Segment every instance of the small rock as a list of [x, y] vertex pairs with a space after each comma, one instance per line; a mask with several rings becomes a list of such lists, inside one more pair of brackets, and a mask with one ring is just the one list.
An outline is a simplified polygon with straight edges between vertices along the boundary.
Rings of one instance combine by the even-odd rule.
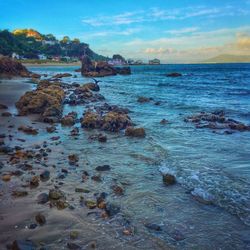
[[89, 209], [93, 209], [96, 208], [97, 204], [96, 202], [91, 200], [87, 200], [86, 202], [85, 200], [85, 204]]
[[35, 229], [37, 226], [37, 224], [33, 223], [31, 224], [30, 224], [28, 228], [31, 229]]
[[68, 249], [75, 250], [81, 249], [82, 248], [78, 245], [74, 243], [68, 242], [67, 245]]
[[163, 177], [163, 183], [168, 186], [168, 185], [172, 185], [176, 183], [176, 179], [175, 176], [174, 176], [170, 174], [164, 174]]
[[9, 108], [5, 105], [4, 104], [0, 104], [0, 109], [7, 109]]
[[90, 193], [90, 191], [86, 189], [82, 188], [75, 188], [75, 192], [86, 193]]
[[97, 182], [101, 182], [102, 180], [101, 176], [97, 175], [95, 175], [91, 177], [91, 179]]
[[39, 177], [37, 176], [33, 176], [31, 180], [30, 181], [30, 187], [33, 188], [40, 186], [39, 185]]
[[164, 125], [170, 122], [167, 121], [169, 120], [164, 119], [163, 118], [160, 122], [160, 124]]
[[40, 175], [41, 182], [42, 181], [47, 181], [50, 177], [50, 172], [47, 170], [43, 171]]
[[75, 154], [72, 154], [68, 156], [69, 162], [69, 163], [73, 165], [74, 164], [78, 162], [79, 161], [79, 157]]
[[142, 138], [146, 136], [146, 134], [144, 128], [140, 128], [128, 127], [125, 131], [125, 135], [127, 136], [134, 137], [138, 137]]
[[11, 175], [10, 174], [6, 174], [2, 176], [1, 179], [6, 182], [10, 181], [11, 179]]
[[55, 200], [59, 200], [59, 199], [64, 197], [63, 193], [59, 190], [53, 189], [49, 191], [49, 199]]
[[9, 117], [13, 115], [9, 112], [3, 112], [2, 115], [2, 117]]
[[56, 131], [56, 127], [54, 126], [49, 126], [51, 127], [46, 127], [46, 129], [48, 133], [52, 133]]
[[76, 127], [74, 128], [70, 131], [71, 136], [78, 136], [79, 134], [79, 128]]
[[67, 208], [68, 206], [67, 202], [60, 200], [59, 199], [56, 203], [56, 206], [58, 210], [61, 210]]
[[73, 240], [78, 238], [79, 233], [76, 231], [71, 231], [70, 234], [70, 239], [74, 239]]
[[35, 217], [36, 222], [41, 226], [45, 224], [46, 223], [46, 219], [45, 216], [40, 213], [38, 213]]
[[123, 195], [124, 193], [124, 192], [123, 188], [117, 185], [113, 185], [115, 186], [112, 186], [112, 190], [113, 190], [115, 194], [119, 195]]
[[18, 130], [23, 132], [27, 134], [36, 135], [38, 134], [38, 130], [28, 126], [20, 126], [18, 129]]
[[17, 190], [12, 192], [12, 196], [16, 198], [21, 197], [27, 196], [28, 194], [28, 192], [27, 191]]
[[101, 142], [107, 142], [107, 136], [103, 135], [104, 134], [99, 134], [98, 137], [98, 141]]
[[109, 216], [113, 216], [120, 212], [120, 207], [118, 205], [110, 203], [107, 203], [106, 206], [105, 210], [108, 215]]
[[167, 77], [179, 77], [183, 75], [181, 73], [173, 72], [171, 73], [166, 74]]
[[104, 165], [96, 167], [96, 169], [94, 170], [101, 171], [107, 171], [111, 169], [112, 168], [108, 165]]
[[145, 97], [141, 96], [139, 98], [138, 96], [137, 102], [141, 103], [145, 103], [150, 102], [150, 98]]
[[42, 193], [38, 195], [37, 199], [37, 203], [40, 204], [44, 204], [48, 202], [49, 201], [49, 197], [48, 194], [44, 193]]
[[35, 244], [32, 241], [28, 240], [15, 240], [12, 245], [12, 246], [11, 250], [35, 250], [36, 248]]

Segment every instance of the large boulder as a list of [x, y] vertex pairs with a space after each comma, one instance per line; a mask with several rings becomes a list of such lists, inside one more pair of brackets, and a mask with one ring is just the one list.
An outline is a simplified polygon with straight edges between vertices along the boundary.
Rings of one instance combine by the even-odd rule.
[[21, 63], [14, 60], [8, 57], [0, 56], [0, 76], [5, 77], [19, 76], [24, 77], [29, 77], [31, 74], [32, 73], [28, 71], [26, 67], [21, 64]]
[[40, 86], [35, 90], [26, 92], [19, 100], [20, 101], [16, 102], [16, 106], [20, 115], [36, 114], [40, 114], [42, 117], [44, 121], [50, 121], [50, 117], [56, 118], [60, 118], [62, 114], [62, 105], [64, 97], [64, 91], [61, 87], [56, 84], [51, 84], [51, 85], [44, 87]]

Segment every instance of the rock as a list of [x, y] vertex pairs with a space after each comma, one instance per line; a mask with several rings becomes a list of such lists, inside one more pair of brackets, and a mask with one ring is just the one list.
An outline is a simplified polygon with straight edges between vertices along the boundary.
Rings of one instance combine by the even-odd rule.
[[82, 188], [75, 188], [75, 192], [88, 193], [90, 193], [90, 191], [86, 189]]
[[49, 197], [48, 194], [44, 193], [42, 193], [38, 195], [37, 198], [37, 203], [40, 204], [44, 204], [48, 202], [49, 201]]
[[68, 242], [67, 245], [68, 249], [73, 250], [77, 250], [82, 248], [78, 245], [74, 243], [70, 242]]
[[4, 181], [7, 182], [11, 180], [11, 175], [9, 174], [5, 174], [0, 178]]
[[174, 176], [170, 174], [164, 174], [163, 177], [163, 183], [168, 186], [168, 185], [172, 185], [176, 183], [176, 179], [175, 176]]
[[77, 239], [79, 234], [78, 231], [71, 231], [70, 234], [70, 239], [74, 239], [73, 240]]
[[145, 227], [151, 230], [158, 231], [162, 231], [162, 230], [161, 226], [158, 225], [154, 223], [148, 223], [144, 224]]
[[49, 199], [55, 200], [59, 200], [60, 198], [64, 198], [64, 193], [63, 195], [62, 191], [54, 189], [53, 189], [49, 191]]
[[8, 57], [1, 56], [0, 59], [0, 76], [3, 77], [21, 76], [22, 77], [29, 77], [30, 73], [25, 66], [24, 67], [21, 63], [14, 60]]
[[86, 112], [82, 120], [81, 125], [82, 127], [87, 128], [93, 129], [98, 128], [100, 128], [101, 124], [101, 116], [100, 118], [99, 114], [92, 112], [88, 111], [90, 112]]
[[20, 115], [36, 114], [40, 114], [43, 121], [48, 122], [53, 122], [58, 121], [62, 114], [62, 106], [64, 98], [64, 90], [59, 85], [55, 84], [50, 84], [45, 87], [39, 84], [36, 90], [26, 92], [19, 100], [16, 104], [19, 114]]
[[40, 186], [39, 185], [39, 177], [37, 176], [33, 176], [30, 181], [30, 187], [33, 188]]
[[101, 176], [97, 175], [95, 175], [91, 177], [91, 179], [97, 182], [101, 182], [102, 181]]
[[40, 175], [40, 177], [41, 181], [45, 181], [49, 180], [50, 176], [50, 172], [47, 170], [43, 171]]
[[170, 122], [167, 121], [169, 120], [164, 119], [163, 118], [160, 122], [160, 124], [164, 125]]
[[48, 133], [52, 133], [56, 131], [56, 127], [54, 126], [49, 126], [51, 127], [46, 127], [46, 129]]
[[108, 165], [104, 165], [96, 167], [96, 170], [99, 171], [107, 171], [111, 169], [112, 168]]
[[86, 200], [85, 203], [85, 204], [89, 209], [93, 209], [96, 208], [97, 204], [95, 201], [90, 200]]
[[124, 193], [124, 192], [123, 188], [117, 185], [113, 185], [115, 186], [112, 186], [112, 189], [116, 195], [123, 195]]
[[9, 108], [5, 105], [0, 103], [0, 109], [7, 109]]
[[29, 225], [28, 228], [31, 229], [35, 229], [37, 226], [37, 224], [33, 223]]
[[33, 128], [29, 126], [20, 126], [18, 129], [18, 130], [23, 132], [27, 134], [36, 135], [38, 134], [38, 130]]
[[107, 203], [106, 206], [105, 210], [108, 215], [109, 216], [111, 217], [115, 215], [120, 212], [120, 207], [118, 205], [110, 203]]
[[145, 103], [150, 102], [150, 98], [145, 97], [141, 96], [139, 98], [138, 96], [137, 102], [141, 103]]
[[87, 89], [93, 91], [99, 91], [100, 89], [99, 85], [96, 83], [87, 83], [81, 86], [81, 88]]
[[131, 137], [138, 137], [142, 138], [146, 136], [146, 134], [144, 128], [140, 128], [128, 127], [125, 132], [125, 135]]
[[62, 210], [68, 207], [68, 206], [67, 202], [66, 202], [62, 200], [58, 200], [57, 202], [56, 200], [56, 206], [58, 210]]
[[79, 157], [75, 154], [72, 154], [68, 156], [69, 162], [69, 163], [73, 165], [77, 163], [79, 161]]
[[46, 219], [44, 215], [40, 213], [38, 213], [35, 217], [36, 222], [41, 226], [45, 224], [46, 223]]
[[9, 117], [13, 115], [9, 112], [4, 112], [0, 115], [3, 117]]
[[0, 145], [0, 153], [9, 154], [7, 153], [11, 153], [15, 150], [13, 148], [6, 146], [2, 145], [1, 147]]
[[12, 244], [11, 250], [34, 250], [38, 248], [36, 246], [32, 241], [28, 240], [15, 240]]
[[104, 134], [99, 134], [98, 137], [98, 141], [100, 142], [104, 142], [102, 143], [107, 142], [107, 136], [103, 135]]
[[79, 134], [79, 129], [80, 128], [76, 127], [74, 128], [70, 131], [70, 135], [73, 136], [78, 136]]
[[124, 75], [130, 75], [131, 73], [131, 68], [129, 67], [116, 67], [115, 69], [117, 74]]
[[16, 198], [20, 197], [24, 197], [28, 195], [28, 192], [26, 191], [21, 190], [17, 190], [12, 192], [12, 196]]
[[58, 79], [56, 78], [70, 77], [73, 75], [69, 73], [61, 73], [57, 74], [51, 78]]
[[75, 123], [77, 118], [77, 114], [76, 112], [72, 112], [62, 118], [61, 120], [61, 124], [64, 126], [73, 126]]
[[166, 74], [167, 77], [179, 77], [183, 75], [181, 73], [173, 72], [171, 73]]

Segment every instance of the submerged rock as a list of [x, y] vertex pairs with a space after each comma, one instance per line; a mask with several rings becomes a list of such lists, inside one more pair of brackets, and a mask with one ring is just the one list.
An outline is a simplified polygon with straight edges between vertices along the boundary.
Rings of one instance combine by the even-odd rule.
[[5, 105], [4, 104], [0, 104], [0, 109], [7, 109], [9, 108]]
[[49, 200], [49, 195], [45, 193], [42, 193], [38, 195], [37, 198], [37, 203], [40, 204], [44, 204], [48, 202]]
[[44, 215], [40, 213], [38, 213], [35, 217], [36, 222], [41, 226], [45, 224], [46, 223], [46, 219]]
[[36, 245], [30, 240], [15, 240], [12, 244], [11, 250], [33, 250], [37, 249]]
[[49, 191], [49, 199], [55, 200], [59, 200], [60, 198], [64, 198], [64, 195], [62, 191], [55, 189], [53, 189]]
[[69, 162], [71, 164], [75, 164], [79, 161], [79, 157], [75, 154], [72, 154], [68, 156]]
[[145, 103], [150, 102], [150, 98], [145, 97], [141, 96], [139, 98], [138, 96], [137, 102], [141, 103]]
[[177, 72], [174, 72], [166, 74], [167, 77], [178, 77], [182, 76], [182, 74]]
[[142, 138], [146, 136], [146, 134], [144, 128], [140, 128], [128, 127], [125, 132], [125, 135], [131, 137], [140, 137]]
[[73, 75], [69, 73], [60, 73], [58, 74], [57, 74], [51, 78], [57, 79], [56, 78], [70, 77]]
[[163, 177], [163, 183], [168, 186], [171, 185], [175, 184], [176, 183], [176, 179], [174, 175], [168, 174], [163, 174], [162, 179]]
[[162, 230], [161, 226], [158, 225], [154, 223], [148, 223], [144, 224], [145, 227], [151, 230], [158, 231], [162, 231]]
[[49, 180], [50, 176], [50, 172], [47, 170], [43, 171], [40, 175], [40, 177], [41, 181], [45, 181]]
[[111, 169], [112, 168], [108, 165], [104, 165], [96, 167], [96, 170], [99, 171], [107, 171]]
[[38, 134], [38, 130], [33, 128], [29, 126], [22, 126], [18, 127], [18, 130], [23, 132], [27, 134], [36, 135]]

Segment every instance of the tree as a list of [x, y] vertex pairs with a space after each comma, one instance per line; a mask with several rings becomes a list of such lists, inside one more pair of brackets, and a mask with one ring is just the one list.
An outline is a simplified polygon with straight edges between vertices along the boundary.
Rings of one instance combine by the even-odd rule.
[[64, 44], [68, 44], [70, 42], [70, 38], [68, 36], [64, 36], [62, 40], [60, 42]]

